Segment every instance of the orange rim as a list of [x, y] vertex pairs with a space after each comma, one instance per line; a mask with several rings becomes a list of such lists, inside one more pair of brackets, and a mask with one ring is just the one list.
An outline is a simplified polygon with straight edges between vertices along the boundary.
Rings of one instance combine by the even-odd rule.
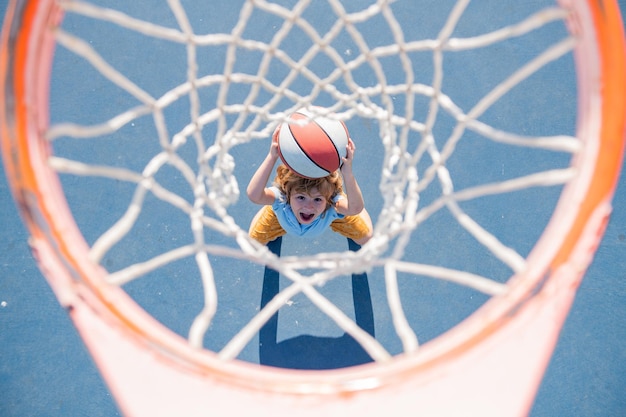
[[[2, 35], [0, 102], [0, 121], [4, 162], [14, 195], [38, 251], [41, 264], [58, 296], [71, 304], [71, 297], [64, 293], [63, 287], [72, 287], [103, 318], [143, 344], [156, 345], [177, 357], [165, 353], [166, 361], [183, 362], [202, 374], [209, 374], [232, 384], [255, 389], [270, 390], [297, 394], [303, 391], [299, 384], [306, 384], [309, 391], [312, 382], [320, 384], [319, 393], [326, 393], [331, 385], [332, 391], [341, 396], [357, 390], [353, 381], [370, 377], [374, 372], [378, 377], [378, 387], [395, 380], [411, 377], [471, 350], [507, 324], [531, 299], [541, 292], [544, 276], [568, 264], [582, 243], [591, 252], [603, 232], [603, 225], [589, 229], [599, 208], [609, 204], [621, 168], [626, 120], [626, 64], [623, 28], [618, 6], [614, 0], [580, 2], [588, 7], [597, 39], [593, 51], [578, 51], [579, 60], [588, 59], [591, 52], [597, 52], [601, 79], [596, 92], [589, 92], [602, 102], [602, 109], [582, 108], [581, 113], [599, 111], [598, 149], [594, 158], [593, 173], [584, 190], [575, 192], [584, 196], [566, 235], [545, 270], [532, 279], [518, 280], [519, 287], [506, 296], [494, 298], [479, 310], [482, 319], [470, 320], [456, 327], [453, 336], [445, 336], [428, 344], [419, 355], [392, 362], [403, 362], [402, 366], [394, 364], [384, 371], [375, 365], [366, 365], [359, 369], [333, 372], [301, 373], [262, 370], [240, 363], [223, 363], [211, 353], [192, 350], [185, 342], [142, 312], [121, 290], [107, 286], [102, 278], [103, 270], [79, 257], [88, 248], [72, 220], [55, 173], [45, 165], [50, 149], [42, 135], [47, 127], [47, 91], [54, 41], [47, 27], [60, 24], [62, 13], [52, 0], [13, 1], [8, 5], [7, 20]], [[580, 79], [579, 85], [588, 88], [591, 81]]]

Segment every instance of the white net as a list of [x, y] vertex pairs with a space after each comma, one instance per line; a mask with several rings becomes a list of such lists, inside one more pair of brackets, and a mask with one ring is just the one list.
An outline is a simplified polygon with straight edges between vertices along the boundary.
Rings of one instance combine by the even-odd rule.
[[[428, 340], [452, 327], [493, 296], [506, 293], [508, 279], [526, 268], [526, 258], [549, 219], [561, 189], [576, 173], [569, 160], [582, 147], [574, 132], [575, 97], [571, 56], [576, 40], [564, 29], [568, 11], [559, 7], [495, 2], [431, 2], [249, 1], [207, 5], [168, 0], [167, 7], [146, 9], [138, 2], [102, 4], [60, 0], [66, 15], [62, 26], [54, 30], [58, 47], [51, 94], [52, 125], [46, 135], [55, 150], [49, 164], [60, 174], [76, 220], [91, 248], [90, 259], [108, 269], [107, 283], [123, 287], [139, 304], [174, 331], [187, 336], [192, 346], [214, 349], [224, 359], [253, 357], [245, 351], [271, 317], [304, 300], [360, 344], [374, 361], [387, 361], [396, 353], [417, 351], [420, 340]], [[345, 121], [357, 145], [355, 171], [376, 224], [374, 237], [357, 252], [347, 252], [326, 238], [312, 242], [293, 241], [280, 258], [246, 236], [254, 206], [240, 197], [239, 186], [247, 181], [266, 152], [272, 132], [295, 109], [307, 106]], [[336, 301], [332, 282], [365, 271], [372, 277], [374, 305], [385, 304], [376, 314], [378, 338], [361, 328], [342, 299]], [[277, 270], [286, 282], [280, 292], [258, 312], [258, 290], [264, 265]], [[444, 300], [438, 311], [427, 303], [433, 296]], [[490, 21], [478, 17], [485, 7], [492, 8]], [[395, 343], [380, 342], [393, 329]], [[302, 318], [309, 314], [307, 309], [289, 313]], [[458, 311], [453, 317], [446, 312], [455, 305]]]

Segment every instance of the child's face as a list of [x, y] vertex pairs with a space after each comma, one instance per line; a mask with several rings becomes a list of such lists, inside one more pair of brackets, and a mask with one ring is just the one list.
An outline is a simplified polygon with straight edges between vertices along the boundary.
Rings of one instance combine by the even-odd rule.
[[326, 199], [316, 188], [312, 188], [309, 193], [299, 192], [293, 192], [289, 201], [292, 210], [300, 224], [308, 224], [312, 222], [326, 210]]

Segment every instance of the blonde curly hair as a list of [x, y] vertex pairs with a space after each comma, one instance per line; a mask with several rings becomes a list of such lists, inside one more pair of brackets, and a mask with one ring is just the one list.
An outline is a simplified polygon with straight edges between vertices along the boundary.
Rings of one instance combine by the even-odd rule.
[[342, 194], [343, 190], [341, 177], [337, 170], [325, 177], [314, 179], [303, 177], [292, 171], [284, 165], [277, 166], [277, 174], [273, 184], [286, 196], [288, 201], [293, 193], [304, 193], [309, 194], [312, 189], [316, 188], [319, 193], [325, 197], [327, 203], [326, 210], [333, 204], [333, 199], [338, 195]]

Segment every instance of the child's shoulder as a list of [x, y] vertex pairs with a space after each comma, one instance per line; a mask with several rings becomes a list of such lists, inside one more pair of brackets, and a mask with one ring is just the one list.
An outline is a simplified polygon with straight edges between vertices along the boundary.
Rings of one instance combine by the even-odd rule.
[[280, 189], [280, 188], [274, 185], [271, 186], [267, 188], [274, 194], [274, 195], [277, 201], [278, 200], [282, 201], [286, 200], [286, 196], [285, 195]]
[[346, 195], [342, 192], [338, 193], [332, 198], [333, 203], [337, 203], [337, 202], [346, 198]]

